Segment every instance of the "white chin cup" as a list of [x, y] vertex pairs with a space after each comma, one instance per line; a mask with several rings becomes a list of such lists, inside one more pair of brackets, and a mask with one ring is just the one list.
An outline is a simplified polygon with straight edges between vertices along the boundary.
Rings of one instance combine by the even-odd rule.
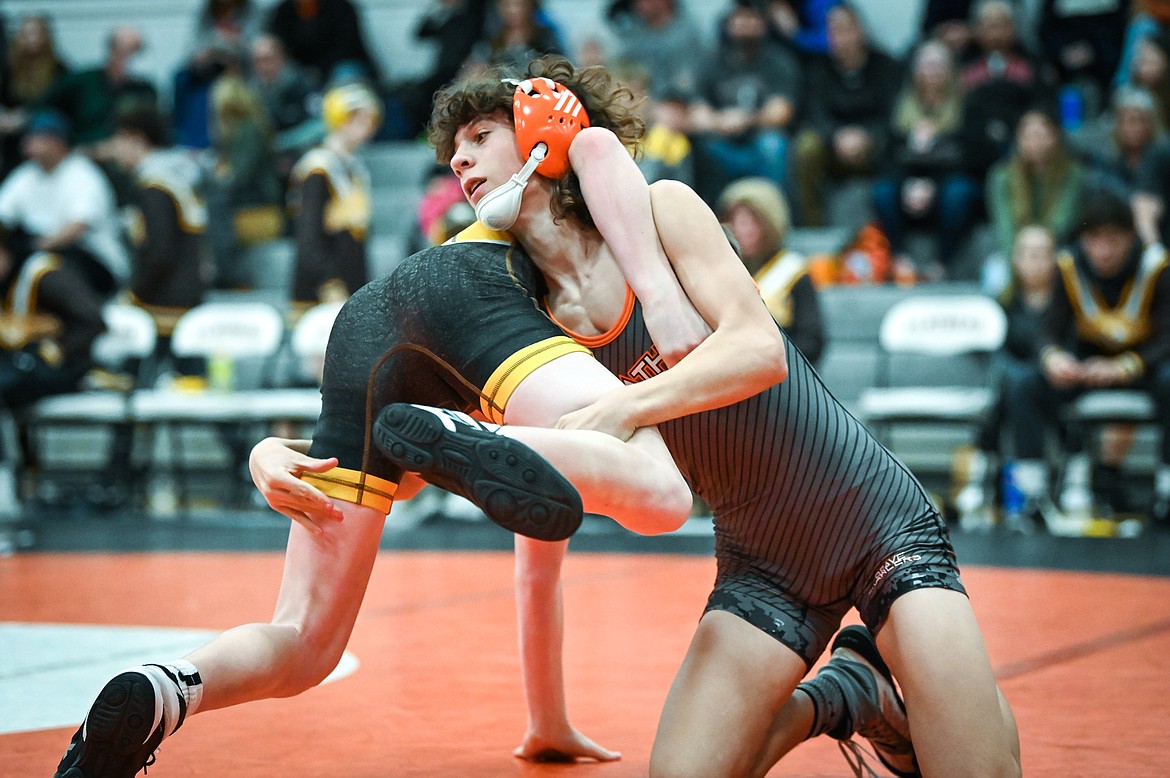
[[535, 147], [524, 166], [505, 183], [485, 195], [475, 206], [476, 216], [478, 220], [490, 229], [501, 231], [509, 229], [517, 219], [522, 203], [523, 193], [531, 175], [547, 153], [546, 144], [540, 143]]

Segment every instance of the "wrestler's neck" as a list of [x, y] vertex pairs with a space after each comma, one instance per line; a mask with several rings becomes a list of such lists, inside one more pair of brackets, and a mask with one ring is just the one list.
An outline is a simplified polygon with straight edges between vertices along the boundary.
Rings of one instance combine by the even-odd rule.
[[533, 213], [523, 213], [511, 230], [542, 274], [549, 290], [547, 300], [550, 309], [561, 323], [582, 334], [589, 334], [593, 329], [607, 330], [620, 314], [625, 298], [625, 280], [611, 252], [595, 229], [585, 227], [570, 219], [564, 219], [557, 223], [545, 207]]

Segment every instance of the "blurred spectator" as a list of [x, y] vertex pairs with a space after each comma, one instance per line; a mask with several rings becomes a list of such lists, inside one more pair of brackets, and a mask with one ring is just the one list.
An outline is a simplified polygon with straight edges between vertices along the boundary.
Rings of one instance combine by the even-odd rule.
[[1155, 102], [1147, 91], [1133, 87], [1119, 87], [1114, 93], [1111, 109], [1070, 138], [1071, 143], [1088, 166], [1086, 189], [1111, 189], [1128, 199], [1137, 191], [1143, 160], [1148, 150], [1152, 148], [1162, 135], [1162, 127]]
[[224, 75], [212, 86], [212, 146], [209, 161], [211, 168], [206, 175], [205, 191], [209, 214], [208, 236], [215, 267], [213, 286], [218, 289], [246, 287], [251, 281], [242, 275], [246, 269], [240, 259], [240, 250], [244, 247], [278, 238], [283, 232], [282, 188], [274, 160], [271, 129], [259, 97], [238, 76]]
[[0, 130], [1, 142], [0, 179], [20, 162], [19, 139], [27, 118], [25, 107], [37, 100], [52, 82], [67, 72], [68, 68], [57, 52], [49, 17], [43, 14], [33, 14], [23, 18], [8, 49], [3, 93], [0, 97]]
[[418, 232], [408, 250], [417, 251], [428, 246], [439, 245], [476, 221], [474, 210], [466, 200], [459, 180], [447, 165], [436, 164], [428, 173], [417, 211], [417, 222]]
[[248, 84], [258, 95], [274, 133], [274, 149], [278, 169], [282, 180], [286, 180], [296, 159], [308, 149], [320, 142], [325, 132], [323, 125], [310, 111], [310, 103], [314, 94], [297, 68], [287, 60], [281, 42], [274, 36], [264, 32], [253, 41], [251, 49], [252, 74]]
[[107, 42], [107, 58], [101, 66], [66, 73], [54, 81], [36, 102], [38, 106], [53, 108], [65, 116], [72, 128], [74, 141], [82, 150], [87, 147], [99, 157], [103, 155], [97, 144], [113, 135], [116, 116], [121, 112], [143, 107], [156, 107], [157, 95], [155, 85], [133, 73], [132, 61], [143, 48], [142, 38], [138, 30], [131, 26], [119, 26], [110, 33]]
[[1170, 33], [1163, 33], [1138, 39], [1125, 77], [1121, 86], [1129, 86], [1144, 89], [1153, 96], [1158, 110], [1160, 121], [1163, 127], [1170, 127]]
[[946, 45], [958, 62], [964, 62], [970, 52], [973, 44], [972, 6], [975, 0], [926, 0], [920, 24], [921, 40], [937, 40]]
[[1053, 118], [1041, 109], [1029, 110], [1021, 119], [1016, 130], [1016, 147], [1009, 157], [995, 165], [988, 176], [986, 195], [986, 207], [994, 228], [1000, 249], [1006, 254], [1011, 251], [1018, 230], [1027, 224], [1042, 224], [1061, 242], [1067, 239], [1076, 223], [1081, 203], [1085, 174], [1084, 167], [1068, 152], [1061, 131]]
[[806, 226], [823, 226], [825, 222], [825, 201], [828, 179], [839, 181], [875, 173], [887, 150], [890, 111], [901, 85], [901, 69], [895, 61], [870, 45], [857, 11], [847, 3], [834, 7], [829, 14], [829, 55], [811, 63], [803, 99], [804, 122], [796, 146], [794, 186], [801, 216]]
[[696, 188], [693, 147], [687, 132], [690, 126], [690, 104], [688, 95], [669, 91], [654, 99], [649, 97], [648, 72], [636, 63], [619, 62], [612, 69], [616, 79], [630, 90], [635, 112], [645, 121], [646, 129], [636, 161], [648, 182], [668, 179], [681, 181]]
[[781, 190], [769, 179], [757, 177], [740, 179], [727, 188], [719, 198], [716, 209], [721, 221], [725, 223], [738, 244], [740, 256], [753, 277], [768, 308], [794, 345], [815, 365], [823, 352], [826, 336], [816, 290], [809, 275], [809, 265], [803, 255], [785, 248], [785, 239], [790, 226], [789, 209]]
[[371, 90], [363, 84], [349, 83], [332, 87], [324, 96], [323, 113], [329, 133], [321, 147], [309, 151], [295, 166], [290, 184], [290, 200], [297, 248], [292, 297], [294, 307], [302, 311], [318, 303], [343, 300], [368, 281], [366, 243], [371, 217], [369, 172], [355, 153], [374, 136], [381, 117], [381, 105]]
[[617, 61], [638, 63], [648, 71], [651, 96], [656, 98], [665, 93], [693, 94], [697, 81], [697, 67], [704, 49], [703, 38], [698, 28], [676, 0], [612, 0], [605, 14], [618, 40], [618, 49], [614, 57]]
[[92, 365], [90, 351], [95, 338], [103, 331], [102, 306], [127, 278], [127, 255], [119, 239], [113, 192], [101, 170], [85, 156], [70, 152], [68, 122], [56, 112], [41, 111], [31, 117], [23, 143], [28, 160], [16, 168], [0, 187], [0, 224], [4, 239], [0, 252], [0, 290], [7, 305], [3, 313], [5, 326], [0, 328], [0, 405], [8, 409], [19, 408], [45, 396], [75, 390]]
[[273, 8], [267, 30], [281, 40], [289, 57], [303, 68], [312, 86], [319, 89], [341, 75], [335, 72], [338, 66], [344, 63], [358, 66], [363, 77], [372, 84], [382, 84], [382, 71], [368, 50], [360, 17], [352, 0], [281, 0]]
[[155, 111], [147, 109], [120, 115], [111, 146], [114, 159], [135, 176], [136, 189], [129, 219], [129, 233], [134, 251], [129, 289], [135, 302], [147, 310], [155, 320], [158, 333], [165, 341], [170, 335], [179, 316], [202, 301], [211, 270], [205, 249], [204, 234], [207, 224], [207, 209], [197, 190], [202, 171], [191, 153], [169, 145], [164, 119]]
[[1086, 116], [1095, 116], [1103, 107], [1120, 62], [1125, 29], [1130, 14], [1129, 3], [1122, 0], [1096, 0], [1086, 3], [1071, 3], [1066, 0], [1043, 0], [1040, 12], [1038, 34], [1042, 56], [1055, 66], [1059, 83], [1073, 88], [1072, 99], [1080, 98]]
[[174, 78], [174, 121], [179, 145], [194, 148], [207, 148], [210, 144], [210, 108], [209, 97], [211, 85], [226, 72], [242, 75], [250, 44], [261, 30], [263, 19], [256, 5], [250, 0], [204, 0], [196, 22], [194, 37], [184, 61]]
[[68, 67], [57, 51], [50, 20], [46, 14], [32, 14], [22, 19], [8, 50], [8, 84], [6, 96], [9, 105], [22, 106], [36, 100], [52, 82], [67, 71]]
[[431, 70], [418, 80], [401, 85], [398, 90], [407, 137], [414, 137], [424, 130], [430, 115], [432, 95], [440, 88], [456, 78], [484, 33], [489, 0], [431, 0], [414, 30], [414, 38], [419, 41], [433, 42], [435, 53]]
[[981, 185], [991, 166], [1004, 157], [1010, 150], [1016, 126], [1024, 113], [1048, 95], [1035, 64], [1024, 52], [1018, 40], [1013, 5], [1007, 0], [979, 0], [973, 10], [973, 32], [975, 43], [972, 58], [961, 68], [961, 84], [965, 92], [962, 125], [963, 141], [969, 172]]
[[1166, 207], [1170, 199], [1170, 143], [1164, 140], [1151, 146], [1141, 161], [1132, 199], [1136, 229], [1142, 241], [1148, 245], [1156, 243], [1170, 246], [1170, 210]]
[[126, 249], [119, 236], [118, 219], [110, 184], [100, 169], [88, 158], [71, 150], [71, 133], [67, 120], [55, 111], [43, 110], [34, 113], [25, 132], [23, 147], [27, 161], [18, 166], [0, 187], [0, 221], [8, 233], [5, 243], [12, 279], [21, 272], [22, 262], [31, 255], [55, 254], [102, 295], [108, 295], [123, 287], [129, 277], [129, 262]]
[[800, 53], [813, 55], [824, 55], [828, 53], [828, 14], [831, 9], [842, 2], [842, 0], [765, 0], [758, 5], [766, 12], [770, 34], [777, 41], [790, 44]]
[[697, 141], [700, 159], [698, 173], [701, 194], [711, 202], [728, 183], [738, 178], [754, 175], [764, 176], [781, 187], [785, 187], [789, 129], [796, 113], [801, 71], [796, 56], [788, 49], [768, 38], [765, 19], [761, 10], [749, 0], [736, 0], [720, 27], [720, 40], [709, 61], [701, 68], [696, 98], [690, 113], [690, 133]]
[[[1155, 510], [1163, 515], [1170, 502], [1170, 280], [1165, 249], [1159, 245], [1143, 248], [1136, 233], [1130, 208], [1124, 200], [1106, 191], [1089, 198], [1082, 213], [1076, 245], [1058, 257], [1059, 276], [1049, 313], [1044, 322], [1039, 362], [1024, 377], [1009, 383], [1006, 406], [1021, 466], [1033, 473], [1024, 481], [1034, 489], [1026, 496], [1038, 500], [1047, 481], [1043, 457], [1045, 432], [1059, 424], [1059, 412], [1070, 401], [1087, 390], [1129, 386], [1149, 392], [1156, 406], [1156, 421], [1161, 431], [1161, 462], [1156, 472]], [[1063, 510], [1083, 514], [1090, 506], [1090, 464], [1079, 429], [1067, 429], [1065, 447], [1072, 456], [1067, 463], [1061, 497]]]
[[1138, 44], [1141, 40], [1161, 35], [1170, 30], [1170, 4], [1165, 0], [1132, 0], [1132, 12], [1126, 29], [1121, 58], [1117, 71], [1116, 85], [1127, 83], [1128, 76], [1132, 69], [1132, 60], [1135, 55]]
[[975, 46], [970, 59], [962, 66], [961, 75], [964, 88], [969, 90], [991, 81], [1001, 80], [1034, 88], [1039, 78], [1036, 64], [1026, 53], [1020, 41], [1014, 8], [1010, 0], [979, 0], [973, 10], [973, 38]]
[[478, 58], [488, 65], [523, 71], [531, 60], [545, 54], [561, 54], [560, 44], [553, 28], [540, 21], [537, 16], [538, 0], [495, 0], [491, 24], [492, 32], [478, 49]]
[[905, 249], [905, 233], [908, 225], [933, 227], [938, 233], [937, 259], [931, 261], [926, 273], [927, 277], [941, 277], [944, 267], [953, 264], [962, 240], [978, 209], [981, 188], [965, 172], [959, 133], [962, 99], [950, 50], [940, 41], [928, 40], [915, 52], [909, 82], [894, 107], [889, 172], [876, 183], [873, 192], [874, 209], [879, 225], [888, 237], [893, 253], [900, 258]]
[[[1028, 224], [1018, 232], [1011, 254], [1009, 284], [996, 296], [1007, 318], [1007, 331], [1003, 347], [996, 358], [996, 372], [1001, 378], [995, 403], [979, 429], [976, 450], [972, 452], [967, 467], [967, 479], [955, 499], [961, 526], [967, 529], [981, 529], [990, 525], [995, 491], [994, 479], [1000, 462], [1006, 417], [1007, 386], [1034, 371], [1039, 355], [1042, 322], [1051, 302], [1056, 280], [1056, 246], [1052, 234], [1042, 225]], [[1010, 529], [1026, 531], [1032, 527], [1017, 512], [1005, 517], [1005, 523]]]

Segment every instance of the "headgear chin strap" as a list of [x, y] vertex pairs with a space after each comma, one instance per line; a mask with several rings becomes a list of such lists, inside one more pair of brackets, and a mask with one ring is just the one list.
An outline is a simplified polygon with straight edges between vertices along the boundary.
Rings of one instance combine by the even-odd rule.
[[536, 146], [522, 168], [505, 183], [488, 193], [477, 203], [475, 208], [477, 219], [490, 229], [500, 231], [509, 229], [516, 222], [522, 203], [523, 192], [532, 174], [547, 154], [547, 146], [542, 143]]

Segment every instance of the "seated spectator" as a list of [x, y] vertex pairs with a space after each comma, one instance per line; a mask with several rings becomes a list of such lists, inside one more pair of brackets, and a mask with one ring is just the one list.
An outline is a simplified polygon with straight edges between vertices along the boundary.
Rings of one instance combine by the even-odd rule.
[[[1007, 318], [1007, 331], [1003, 347], [996, 358], [996, 373], [1001, 376], [1000, 387], [995, 403], [979, 429], [976, 444], [967, 464], [967, 481], [954, 499], [961, 526], [967, 529], [985, 529], [992, 524], [994, 513], [995, 476], [1001, 459], [1001, 441], [1004, 436], [1006, 386], [1034, 370], [1039, 355], [1041, 323], [1050, 305], [1056, 281], [1056, 246], [1052, 234], [1042, 225], [1030, 224], [1018, 231], [1011, 255], [1009, 284], [996, 296]], [[1030, 531], [1031, 524], [1015, 511], [1004, 517], [1005, 526], [1016, 531]]]
[[939, 41], [926, 41], [914, 56], [909, 82], [894, 107], [888, 172], [874, 185], [873, 204], [878, 223], [889, 239], [892, 251], [904, 262], [906, 228], [910, 225], [933, 228], [938, 236], [936, 257], [929, 260], [925, 276], [940, 278], [954, 262], [961, 242], [978, 209], [980, 190], [978, 184], [966, 175], [959, 133], [962, 99], [950, 50]]
[[[0, 299], [4, 300], [4, 326], [0, 328], [0, 407], [16, 411], [46, 396], [74, 391], [91, 367], [91, 345], [105, 327], [101, 307], [126, 279], [128, 266], [125, 250], [119, 241], [113, 192], [104, 174], [89, 158], [70, 151], [68, 124], [59, 114], [41, 111], [32, 115], [22, 144], [28, 160], [17, 167], [0, 186]], [[6, 482], [10, 482], [12, 452], [0, 451], [0, 468]], [[28, 450], [24, 462], [35, 468]]]
[[218, 289], [247, 288], [252, 281], [244, 276], [246, 269], [240, 259], [240, 250], [246, 246], [274, 239], [283, 234], [283, 192], [273, 153], [271, 128], [259, 98], [240, 77], [225, 74], [212, 87], [212, 145], [205, 185], [205, 193], [209, 214], [207, 234], [214, 262], [213, 287]]
[[1119, 66], [1126, 25], [1130, 16], [1130, 3], [1123, 0], [1096, 0], [1090, 3], [1070, 3], [1063, 0], [1042, 0], [1038, 30], [1041, 56], [1054, 65], [1058, 82], [1075, 90], [1075, 94], [1083, 103], [1086, 116], [1095, 116], [1103, 107]]
[[1131, 13], [1125, 34], [1120, 62], [1117, 69], [1115, 87], [1128, 83], [1139, 44], [1142, 40], [1152, 37], [1160, 37], [1170, 29], [1170, 4], [1163, 0], [1133, 0]]
[[256, 5], [250, 0], [205, 0], [199, 13], [192, 42], [181, 66], [174, 78], [174, 121], [179, 145], [201, 149], [210, 146], [209, 96], [212, 84], [227, 71], [239, 76], [243, 74], [249, 47], [261, 30], [263, 19]]
[[436, 164], [427, 174], [423, 193], [420, 198], [416, 215], [417, 230], [408, 249], [411, 253], [430, 246], [440, 245], [476, 220], [474, 211], [467, 202], [460, 182], [447, 165]]
[[1128, 199], [1137, 191], [1143, 159], [1161, 138], [1163, 129], [1158, 116], [1157, 107], [1151, 95], [1144, 90], [1133, 87], [1120, 87], [1115, 91], [1111, 109], [1070, 138], [1070, 143], [1086, 163], [1088, 170], [1086, 185], [1089, 189], [1111, 189]]
[[274, 133], [274, 148], [277, 164], [282, 180], [286, 180], [296, 159], [308, 149], [320, 142], [325, 132], [323, 125], [310, 111], [310, 104], [314, 94], [295, 66], [287, 60], [281, 43], [275, 36], [265, 33], [256, 37], [251, 46], [252, 74], [248, 82], [259, 97]]
[[202, 301], [211, 270], [203, 241], [208, 218], [206, 208], [198, 192], [201, 170], [190, 153], [170, 146], [163, 118], [155, 111], [144, 109], [120, 115], [111, 146], [115, 160], [133, 174], [137, 186], [131, 213], [129, 234], [134, 249], [129, 289], [133, 300], [152, 315], [164, 349], [179, 316]]
[[975, 0], [926, 0], [920, 24], [920, 40], [936, 40], [946, 45], [957, 62], [965, 62], [972, 53], [974, 38], [972, 20], [972, 6]]
[[294, 308], [301, 311], [319, 303], [343, 300], [368, 281], [366, 241], [370, 223], [370, 181], [368, 171], [354, 153], [373, 137], [381, 117], [381, 105], [372, 91], [360, 82], [337, 85], [327, 91], [323, 103], [323, 113], [329, 133], [323, 144], [307, 153], [294, 168], [290, 184], [290, 201], [297, 247], [292, 296]]
[[1160, 122], [1163, 127], [1170, 127], [1170, 31], [1142, 38], [1137, 41], [1121, 86], [1127, 86], [1147, 90], [1155, 100]]
[[555, 29], [539, 20], [537, 0], [495, 0], [489, 35], [473, 52], [472, 58], [484, 66], [500, 66], [512, 70], [523, 70], [531, 60], [546, 54], [561, 54], [560, 44]]
[[690, 95], [670, 91], [661, 93], [657, 99], [650, 97], [648, 72], [638, 64], [618, 61], [612, 68], [615, 78], [630, 91], [635, 111], [645, 124], [646, 128], [636, 162], [648, 182], [668, 179], [682, 181], [695, 189], [696, 183], [693, 145], [687, 133], [690, 127]]
[[1170, 143], [1164, 140], [1151, 146], [1141, 162], [1132, 198], [1136, 228], [1141, 240], [1148, 245], [1156, 243], [1170, 246], [1170, 210], [1166, 207], [1170, 198]]
[[115, 119], [120, 112], [143, 107], [157, 107], [157, 91], [152, 83], [133, 74], [132, 61], [143, 48], [142, 34], [133, 26], [119, 26], [112, 31], [107, 40], [107, 55], [104, 63], [99, 66], [70, 72], [61, 76], [50, 85], [36, 102], [37, 106], [55, 109], [69, 121], [77, 146], [99, 158], [103, 156], [100, 143], [113, 135]]
[[49, 17], [42, 14], [33, 14], [23, 18], [8, 49], [6, 77], [0, 100], [0, 179], [20, 162], [20, 136], [27, 121], [26, 106], [35, 102], [54, 81], [69, 70], [57, 51]]
[[1018, 40], [1013, 5], [1007, 0], [980, 0], [973, 8], [973, 31], [975, 44], [972, 56], [960, 70], [960, 82], [964, 92], [962, 135], [968, 172], [981, 186], [992, 165], [1004, 158], [1010, 151], [1016, 126], [1025, 112], [1044, 100], [1052, 100], [1051, 86], [1044, 81], [1036, 65], [1024, 52]]
[[811, 62], [802, 100], [804, 120], [796, 145], [794, 188], [801, 216], [806, 227], [825, 225], [826, 186], [829, 180], [839, 181], [874, 174], [887, 151], [890, 111], [902, 83], [901, 68], [890, 57], [871, 47], [857, 11], [847, 2], [829, 11], [829, 56]]
[[694, 92], [697, 82], [697, 66], [701, 59], [700, 54], [704, 49], [703, 38], [698, 28], [677, 0], [611, 0], [605, 15], [618, 41], [615, 60], [637, 63], [648, 71], [651, 96], [657, 98], [666, 92], [690, 94]]
[[798, 86], [801, 80], [799, 63], [792, 52], [768, 38], [764, 14], [749, 0], [737, 0], [721, 25], [720, 41], [707, 64], [701, 68], [696, 97], [690, 112], [690, 134], [697, 140], [700, 194], [712, 201], [731, 181], [745, 176], [762, 175], [783, 188], [786, 184], [788, 132], [796, 114]]
[[435, 51], [432, 68], [419, 78], [400, 85], [395, 91], [403, 113], [404, 137], [411, 138], [418, 136], [425, 128], [430, 115], [432, 97], [437, 90], [457, 77], [483, 36], [489, 0], [432, 0], [414, 28], [414, 40], [433, 44]]
[[778, 42], [789, 44], [804, 55], [815, 55], [822, 56], [828, 53], [828, 15], [830, 10], [843, 0], [767, 0], [761, 5], [767, 16], [769, 31], [772, 38]]
[[119, 226], [112, 189], [101, 169], [85, 156], [71, 150], [71, 131], [66, 118], [55, 112], [43, 110], [34, 113], [25, 132], [23, 148], [27, 161], [18, 166], [0, 186], [0, 222], [6, 231], [5, 249], [10, 261], [8, 278], [15, 279], [23, 272], [24, 263], [32, 257], [50, 264], [65, 263], [103, 297], [123, 288], [129, 277], [129, 261], [126, 249], [119, 236]]
[[[1059, 428], [1061, 410], [1084, 391], [1122, 386], [1144, 390], [1153, 397], [1161, 439], [1160, 459], [1155, 478], [1155, 514], [1162, 520], [1170, 503], [1170, 276], [1165, 249], [1160, 244], [1144, 248], [1138, 238], [1129, 204], [1110, 192], [1101, 192], [1087, 199], [1080, 218], [1076, 245], [1058, 256], [1059, 279], [1048, 315], [1043, 324], [1038, 362], [1025, 374], [1008, 382], [1005, 406], [1015, 441], [1016, 469], [1026, 475], [1019, 482], [1032, 506], [1043, 498], [1047, 483], [1045, 432]], [[1068, 458], [1061, 495], [1061, 508], [1080, 516], [1091, 508], [1090, 462], [1078, 429], [1063, 430]]]
[[6, 99], [6, 106], [24, 106], [37, 100], [53, 81], [68, 71], [68, 66], [58, 53], [49, 15], [41, 14], [32, 14], [22, 18], [8, 49]]
[[1022, 117], [1016, 130], [1016, 147], [1009, 157], [993, 167], [988, 177], [986, 195], [986, 206], [1001, 250], [1006, 254], [1011, 251], [1018, 230], [1027, 224], [1040, 224], [1047, 228], [1059, 243], [1069, 238], [1078, 218], [1085, 175], [1084, 167], [1071, 155], [1066, 147], [1061, 130], [1054, 119], [1044, 111], [1033, 108]]
[[373, 84], [382, 84], [381, 70], [366, 44], [365, 35], [357, 8], [351, 0], [280, 0], [272, 9], [267, 29], [281, 41], [289, 57], [302, 68], [312, 88], [321, 89], [340, 76], [335, 69], [344, 63], [357, 66], [364, 78]]
[[816, 290], [809, 275], [809, 265], [804, 256], [785, 248], [784, 244], [790, 224], [787, 202], [779, 188], [769, 178], [742, 178], [727, 188], [718, 199], [717, 212], [734, 237], [742, 260], [753, 277], [770, 312], [795, 346], [815, 365], [823, 352], [826, 336]]

